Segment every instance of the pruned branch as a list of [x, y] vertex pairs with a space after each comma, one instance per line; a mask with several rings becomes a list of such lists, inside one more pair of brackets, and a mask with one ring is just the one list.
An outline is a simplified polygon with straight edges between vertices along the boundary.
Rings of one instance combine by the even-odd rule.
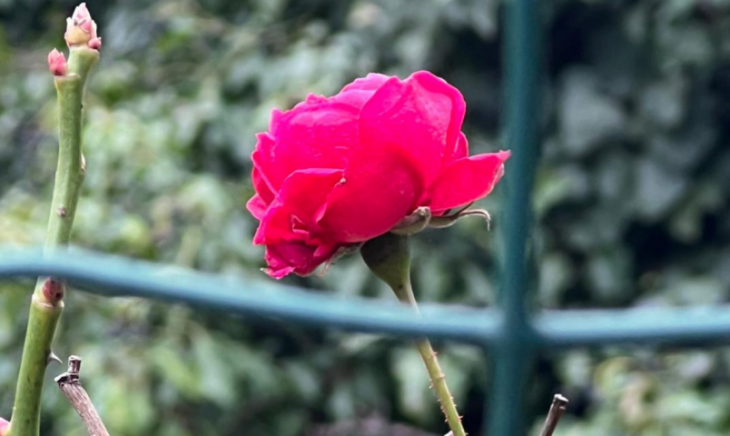
[[76, 356], [70, 356], [68, 363], [68, 371], [54, 378], [59, 387], [81, 418], [90, 436], [109, 436], [108, 432], [85, 390], [80, 383], [80, 376], [81, 358]]
[[565, 411], [568, 403], [568, 399], [560, 394], [556, 394], [553, 398], [552, 403], [542, 430], [539, 436], [552, 436], [564, 411]]

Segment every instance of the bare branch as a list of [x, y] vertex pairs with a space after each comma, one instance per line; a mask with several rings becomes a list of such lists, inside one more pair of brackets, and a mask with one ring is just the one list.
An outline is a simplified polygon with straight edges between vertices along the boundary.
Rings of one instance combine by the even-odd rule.
[[569, 400], [560, 394], [556, 394], [553, 398], [553, 402], [552, 403], [542, 430], [540, 436], [552, 436], [564, 411], [565, 411]]
[[110, 436], [100, 417], [93, 405], [88, 395], [80, 383], [80, 376], [81, 358], [76, 356], [70, 356], [68, 363], [68, 371], [54, 378], [59, 387], [81, 418], [90, 436]]

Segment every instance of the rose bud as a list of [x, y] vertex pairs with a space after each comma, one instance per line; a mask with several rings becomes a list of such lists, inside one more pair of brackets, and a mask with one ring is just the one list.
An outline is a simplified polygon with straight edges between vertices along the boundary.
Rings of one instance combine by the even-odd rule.
[[102, 45], [102, 39], [101, 37], [98, 37], [91, 39], [88, 44], [88, 47], [95, 50], [100, 50]]
[[66, 74], [68, 66], [64, 54], [55, 49], [53, 49], [48, 56], [48, 61], [49, 69], [54, 76], [62, 76]]
[[91, 17], [85, 3], [82, 3], [76, 7], [71, 17], [67, 18], [67, 28], [64, 37], [69, 47], [78, 46], [87, 46], [90, 48], [99, 49], [91, 45], [99, 47], [101, 46], [100, 40], [96, 42], [97, 36], [97, 26], [95, 22]]

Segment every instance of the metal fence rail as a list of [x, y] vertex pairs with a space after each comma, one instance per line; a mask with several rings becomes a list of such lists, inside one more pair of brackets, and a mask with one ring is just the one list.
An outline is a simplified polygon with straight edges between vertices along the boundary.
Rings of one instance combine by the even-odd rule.
[[420, 318], [407, 308], [392, 303], [354, 298], [342, 298], [290, 288], [263, 281], [249, 283], [96, 253], [80, 251], [44, 256], [40, 250], [0, 250], [0, 278], [50, 276], [66, 279], [76, 287], [106, 296], [133, 296], [183, 303], [257, 317], [277, 317], [306, 324], [366, 332], [380, 332], [410, 337], [427, 336], [474, 344], [483, 347], [494, 362], [494, 383], [489, 413], [490, 425], [486, 435], [517, 436], [525, 433], [524, 394], [531, 361], [537, 353], [558, 348], [615, 344], [663, 344], [677, 346], [701, 346], [730, 343], [730, 309], [653, 309], [528, 312], [525, 300], [529, 286], [526, 262], [530, 227], [530, 199], [539, 149], [540, 53], [540, 22], [537, 0], [506, 0], [505, 78], [506, 88], [506, 140], [513, 153], [506, 176], [507, 207], [504, 219], [506, 251], [498, 309], [483, 310], [439, 305], [424, 305]]

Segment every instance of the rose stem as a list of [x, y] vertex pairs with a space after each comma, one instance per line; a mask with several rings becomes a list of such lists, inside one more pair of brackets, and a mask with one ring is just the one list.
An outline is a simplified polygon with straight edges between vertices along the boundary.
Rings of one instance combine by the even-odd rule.
[[[68, 245], [85, 170], [81, 150], [81, 135], [82, 105], [84, 86], [88, 73], [99, 57], [98, 51], [83, 47], [71, 47], [68, 63], [68, 74], [54, 77], [58, 100], [59, 126], [59, 153], [51, 208], [45, 244], [45, 253], [52, 252], [56, 247]], [[63, 309], [64, 284], [49, 278], [39, 277], [32, 298], [28, 323], [9, 432], [6, 436], [38, 436], [40, 424], [40, 401], [45, 370], [51, 351], [51, 345], [59, 318]]]
[[[402, 303], [410, 305], [418, 312], [418, 308], [412, 287], [410, 276], [410, 256], [407, 236], [388, 233], [365, 243], [360, 251], [365, 262], [375, 275], [388, 284]], [[417, 347], [426, 368], [448, 424], [454, 436], [466, 436], [462, 423], [452, 396], [447, 385], [445, 377], [437, 360], [436, 353], [428, 339], [424, 338], [417, 341]]]
[[[461, 418], [458, 412], [452, 396], [447, 385], [444, 374], [441, 369], [433, 347], [428, 339], [421, 339], [416, 342], [417, 348], [426, 367], [433, 387], [438, 397], [450, 428], [455, 436], [464, 436], [466, 435], [461, 422]], [[401, 302], [409, 305], [418, 311], [418, 307], [416, 302], [411, 283], [409, 278], [400, 289], [393, 289], [396, 295]]]

